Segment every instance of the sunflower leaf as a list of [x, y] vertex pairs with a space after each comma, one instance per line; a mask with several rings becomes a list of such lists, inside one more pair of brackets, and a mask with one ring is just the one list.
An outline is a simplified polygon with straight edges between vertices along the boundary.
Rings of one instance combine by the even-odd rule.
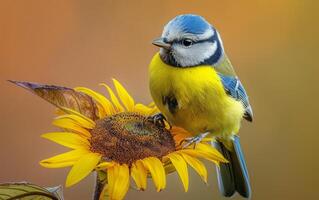
[[60, 200], [64, 200], [63, 193], [63, 187], [60, 185], [53, 187], [47, 187], [46, 190], [48, 190], [50, 192]]
[[49, 188], [44, 188], [30, 183], [24, 182], [20, 182], [18, 183], [6, 183], [0, 184], [0, 199], [3, 200], [13, 200], [17, 199], [26, 200], [63, 200], [62, 187], [60, 186]]
[[97, 114], [98, 112], [96, 104], [92, 98], [86, 94], [74, 90], [70, 88], [52, 85], [46, 85], [35, 83], [9, 80], [9, 82], [28, 90], [47, 101], [60, 109], [67, 108], [74, 110], [80, 113], [93, 120], [97, 120]]

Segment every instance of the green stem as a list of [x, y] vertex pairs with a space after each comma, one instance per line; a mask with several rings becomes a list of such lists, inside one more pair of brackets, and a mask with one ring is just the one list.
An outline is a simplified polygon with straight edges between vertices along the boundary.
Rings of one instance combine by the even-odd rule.
[[[95, 187], [93, 196], [93, 200], [99, 200], [100, 198], [101, 192], [102, 194], [103, 189], [107, 183], [105, 180], [106, 180], [106, 174], [104, 172], [98, 171], [99, 172], [95, 172]], [[109, 199], [106, 193], [103, 200], [105, 200]]]

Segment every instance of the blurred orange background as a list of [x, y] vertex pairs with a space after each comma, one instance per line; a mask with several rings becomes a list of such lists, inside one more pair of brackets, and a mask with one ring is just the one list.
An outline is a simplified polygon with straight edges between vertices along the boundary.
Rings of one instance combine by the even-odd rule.
[[[317, 126], [318, 116], [318, 78], [319, 68], [317, 62], [319, 46], [318, 1], [304, 0], [289, 0], [219, 1], [215, 0], [195, 1], [160, 0], [156, 1], [87, 0], [30, 0], [26, 1], [10, 0], [1, 0], [0, 5], [0, 122], [1, 128], [0, 151], [0, 182], [17, 181], [27, 181], [46, 186], [64, 184], [68, 169], [46, 169], [37, 164], [40, 160], [65, 151], [66, 149], [39, 137], [43, 133], [56, 130], [51, 124], [54, 108], [43, 100], [7, 82], [8, 79], [30, 81], [71, 87], [86, 86], [102, 92], [102, 88], [98, 87], [98, 83], [103, 82], [110, 83], [111, 77], [119, 79], [139, 102], [149, 103], [151, 99], [148, 89], [148, 65], [152, 56], [158, 49], [150, 44], [153, 39], [160, 35], [163, 27], [174, 16], [184, 13], [195, 13], [203, 16], [217, 27], [222, 36], [226, 50], [250, 96], [256, 119], [252, 124], [244, 122], [240, 133], [242, 144], [249, 169], [253, 191], [253, 199], [261, 200], [266, 199], [280, 200], [287, 199], [319, 199], [318, 190], [318, 177], [319, 161], [317, 156], [319, 135]], [[169, 176], [166, 190], [157, 194], [151, 181], [146, 192], [130, 190], [126, 199], [225, 199], [219, 194], [214, 166], [209, 165], [209, 182], [206, 186], [192, 170], [189, 193], [184, 193], [179, 178], [174, 174]], [[66, 199], [91, 199], [93, 177], [91, 176], [72, 188], [65, 189]], [[237, 196], [232, 199], [242, 199]]]

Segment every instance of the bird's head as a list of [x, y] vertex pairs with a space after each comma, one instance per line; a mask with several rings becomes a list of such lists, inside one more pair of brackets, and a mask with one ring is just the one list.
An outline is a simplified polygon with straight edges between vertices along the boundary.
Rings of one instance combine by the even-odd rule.
[[170, 21], [165, 26], [161, 37], [153, 41], [153, 44], [160, 47], [160, 55], [162, 60], [166, 63], [173, 66], [180, 67], [190, 67], [204, 64], [213, 65], [219, 61], [223, 54], [223, 45], [217, 30], [202, 17], [197, 15], [189, 14], [181, 15], [176, 17]]

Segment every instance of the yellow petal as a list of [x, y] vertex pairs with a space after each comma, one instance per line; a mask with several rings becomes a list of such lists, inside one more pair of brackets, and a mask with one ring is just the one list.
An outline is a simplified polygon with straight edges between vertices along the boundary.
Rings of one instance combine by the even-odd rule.
[[128, 190], [129, 186], [129, 169], [127, 165], [125, 164], [121, 165], [117, 164], [112, 167], [108, 169], [107, 173], [108, 177], [108, 189], [110, 200], [122, 200], [125, 196]]
[[41, 160], [39, 164], [43, 167], [48, 168], [63, 168], [67, 167], [72, 166], [74, 165], [76, 161], [67, 161], [59, 163], [42, 163], [42, 162]]
[[106, 115], [114, 114], [114, 108], [112, 104], [106, 97], [99, 93], [87, 88], [83, 87], [76, 87], [75, 90], [86, 94], [90, 96], [97, 102], [101, 105], [104, 110]]
[[176, 153], [171, 153], [166, 156], [171, 160], [171, 161], [179, 175], [183, 184], [185, 192], [189, 191], [188, 190], [189, 182], [188, 171], [187, 164], [182, 156]]
[[69, 187], [77, 183], [87, 176], [87, 175], [91, 173], [99, 162], [101, 158], [101, 155], [96, 153], [88, 153], [80, 158], [74, 165], [69, 173], [67, 177], [66, 183], [66, 187]]
[[171, 130], [172, 134], [180, 137], [184, 139], [190, 137], [192, 137], [191, 133], [180, 127], [174, 126], [173, 126]]
[[78, 112], [72, 109], [65, 107], [64, 107], [59, 108], [63, 110], [63, 112], [64, 112], [71, 115], [75, 115], [84, 119], [88, 121], [89, 122], [94, 124], [94, 121], [93, 120]]
[[134, 112], [137, 112], [141, 114], [147, 115], [151, 115], [156, 113], [156, 111], [155, 113], [156, 109], [149, 107], [146, 106], [142, 104], [138, 103], [139, 104], [136, 104], [134, 108]]
[[149, 115], [153, 115], [160, 112], [158, 108], [156, 107], [152, 107], [150, 111]]
[[166, 176], [164, 168], [162, 163], [158, 158], [154, 157], [147, 157], [149, 158], [144, 158], [142, 161], [145, 168], [148, 169], [153, 179], [153, 181], [156, 187], [158, 192], [165, 188], [166, 184]]
[[147, 106], [153, 109], [154, 113], [155, 115], [155, 113], [159, 113], [160, 111], [157, 107], [155, 103], [153, 102], [152, 102]]
[[60, 119], [55, 119], [52, 124], [63, 129], [65, 129], [69, 130], [74, 131], [88, 138], [91, 136], [90, 132], [84, 128], [83, 128], [76, 123], [75, 124], [74, 120], [67, 118], [58, 118]]
[[80, 126], [87, 129], [93, 129], [95, 126], [95, 122], [91, 121], [89, 121], [79, 116], [71, 114], [66, 114], [68, 115], [62, 115], [55, 118], [56, 119], [67, 119], [71, 120], [76, 124], [79, 126]]
[[59, 168], [64, 167], [71, 166], [82, 156], [90, 152], [86, 151], [88, 150], [81, 149], [78, 149], [63, 153], [44, 160], [40, 161], [40, 165], [47, 168]]
[[[183, 150], [178, 150], [182, 153], [184, 153], [194, 157], [197, 157], [205, 159], [214, 163], [217, 164], [220, 162], [224, 162], [223, 160], [213, 155], [206, 152], [196, 150], [192, 149], [181, 149]], [[229, 161], [224, 161], [227, 162]]]
[[[67, 113], [69, 114], [63, 115], [56, 117], [56, 119], [65, 118], [69, 118], [73, 120], [79, 125], [85, 128], [91, 129], [94, 128], [95, 124], [95, 122], [94, 121], [79, 113], [73, 110], [69, 109], [68, 109]], [[66, 107], [65, 109], [67, 109]]]
[[137, 160], [139, 161], [134, 162], [131, 169], [131, 175], [135, 182], [137, 187], [141, 190], [145, 190], [147, 185], [147, 171], [144, 166], [142, 162], [142, 161]]
[[116, 90], [119, 97], [121, 101], [125, 107], [127, 111], [133, 111], [135, 103], [133, 98], [131, 97], [127, 91], [116, 79], [112, 79]]
[[195, 145], [195, 149], [192, 148], [194, 147], [189, 147], [185, 149], [180, 150], [180, 151], [190, 155], [193, 156], [203, 158], [213, 162], [217, 164], [220, 162], [228, 163], [226, 162], [228, 162], [218, 150], [211, 146], [212, 145], [201, 143], [199, 143]]
[[220, 152], [216, 149], [210, 145], [202, 143], [200, 143], [196, 144], [196, 146], [195, 150], [196, 150], [200, 151], [205, 152], [210, 155], [214, 160], [214, 157], [217, 161], [224, 162], [228, 162]]
[[64, 146], [74, 149], [89, 149], [89, 144], [88, 140], [85, 139], [77, 134], [73, 133], [65, 132], [54, 132], [50, 133], [47, 133], [40, 136], [42, 137], [52, 141]]
[[104, 116], [108, 116], [107, 115], [104, 108], [98, 103], [96, 105], [98, 109], [98, 118], [100, 119], [106, 117]]
[[99, 84], [103, 86], [108, 90], [108, 91], [113, 104], [114, 104], [115, 108], [117, 111], [118, 112], [123, 112], [124, 110], [123, 106], [119, 103], [118, 99], [115, 95], [111, 88], [107, 85], [103, 83]]
[[113, 162], [103, 162], [99, 164], [96, 166], [97, 171], [98, 170], [104, 170], [108, 168], [112, 167], [116, 164]]
[[202, 162], [195, 158], [186, 154], [182, 153], [181, 154], [186, 162], [199, 174], [205, 183], [207, 183], [207, 170], [205, 166]]

